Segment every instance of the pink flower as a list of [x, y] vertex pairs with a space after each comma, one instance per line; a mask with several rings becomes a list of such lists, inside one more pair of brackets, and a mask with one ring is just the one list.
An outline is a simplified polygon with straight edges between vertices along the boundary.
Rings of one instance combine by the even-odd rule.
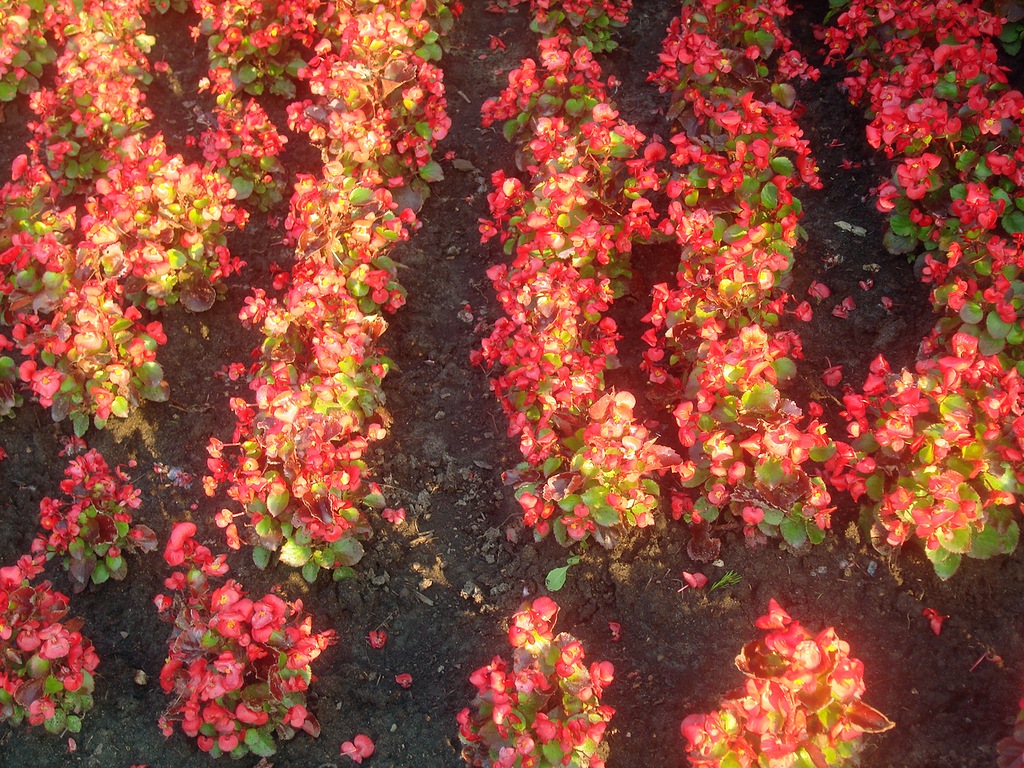
[[385, 646], [387, 639], [387, 633], [382, 630], [373, 630], [368, 633], [367, 640], [372, 648], [376, 649], [380, 649]]
[[381, 513], [385, 520], [394, 525], [398, 525], [406, 521], [406, 513], [405, 509], [400, 507], [396, 509], [386, 508]]
[[700, 572], [692, 573], [683, 571], [682, 574], [685, 584], [679, 591], [684, 591], [688, 588], [701, 589], [705, 587], [709, 581], [707, 576]]
[[347, 741], [342, 744], [340, 750], [341, 754], [349, 756], [357, 763], [362, 763], [363, 759], [372, 756], [375, 750], [374, 742], [367, 736], [363, 734], [357, 734], [351, 741]]
[[407, 673], [403, 673], [395, 675], [395, 680], [398, 685], [405, 689], [407, 689], [411, 687], [413, 680], [411, 674]]

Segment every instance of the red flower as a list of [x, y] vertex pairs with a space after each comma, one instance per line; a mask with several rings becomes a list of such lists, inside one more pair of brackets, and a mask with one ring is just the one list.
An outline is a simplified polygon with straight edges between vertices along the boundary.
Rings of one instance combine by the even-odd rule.
[[929, 620], [929, 624], [932, 631], [936, 636], [940, 636], [943, 622], [950, 616], [939, 614], [934, 608], [926, 608], [922, 611], [922, 615]]
[[407, 689], [411, 687], [413, 680], [411, 674], [407, 673], [403, 673], [395, 675], [395, 680], [398, 685], [405, 689]]
[[185, 546], [196, 532], [196, 527], [192, 522], [185, 522], [177, 523], [172, 530], [165, 549], [164, 558], [168, 564], [174, 567], [181, 565], [185, 562], [186, 557]]
[[912, 201], [922, 199], [932, 186], [934, 180], [932, 173], [939, 165], [943, 159], [937, 155], [927, 152], [917, 157], [911, 158], [899, 164], [896, 171], [898, 181], [905, 189], [905, 196]]

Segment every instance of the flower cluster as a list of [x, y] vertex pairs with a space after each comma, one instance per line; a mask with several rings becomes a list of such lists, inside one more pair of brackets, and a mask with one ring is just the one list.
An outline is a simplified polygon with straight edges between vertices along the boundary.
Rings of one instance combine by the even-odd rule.
[[1000, 34], [1001, 21], [976, 3], [858, 2], [851, 3], [825, 33], [832, 59], [845, 58], [851, 74], [845, 80], [852, 100], [863, 102], [869, 115], [868, 140], [893, 160], [893, 174], [879, 189], [878, 207], [890, 216], [886, 244], [893, 253], [914, 253], [922, 249], [923, 277], [932, 287], [931, 300], [941, 319], [921, 346], [915, 373], [891, 374], [885, 359], [877, 359], [861, 395], [850, 393], [845, 399], [853, 448], [840, 451], [839, 482], [866, 502], [892, 544], [901, 544], [912, 536], [922, 541], [939, 577], [949, 578], [964, 554], [980, 558], [1013, 550], [1019, 534], [1014, 512], [1024, 492], [1024, 477], [1017, 468], [1024, 448], [1024, 394], [1020, 385], [1024, 362], [1024, 332], [1020, 320], [1024, 303], [1024, 193], [1024, 149], [1024, 95], [1009, 88], [991, 37]]
[[422, 2], [395, 2], [337, 11], [332, 24], [318, 27], [315, 54], [296, 74], [307, 81], [315, 98], [289, 106], [290, 123], [322, 147], [324, 165], [321, 175], [298, 178], [285, 226], [296, 256], [279, 300], [257, 290], [240, 314], [244, 325], [259, 327], [264, 339], [246, 376], [255, 401], [231, 400], [237, 423], [231, 443], [211, 440], [206, 489], [211, 496], [222, 483], [243, 512], [224, 509], [217, 519], [234, 548], [242, 543], [235, 517], [242, 516], [258, 567], [266, 567], [273, 552], [312, 582], [323, 568], [340, 580], [363, 555], [362, 541], [372, 534], [365, 510], [385, 508], [379, 486], [365, 480], [367, 444], [384, 436], [390, 421], [381, 384], [391, 365], [377, 344], [387, 325], [381, 312], [394, 312], [406, 298], [388, 251], [418, 226], [416, 214], [429, 192], [426, 182], [441, 178], [431, 151], [448, 129], [440, 70], [428, 62], [453, 13], [442, 2], [429, 17]]
[[51, 733], [80, 732], [81, 715], [93, 706], [94, 673], [99, 661], [91, 642], [79, 632], [82, 622], [78, 619], [65, 620], [68, 610], [68, 597], [52, 589], [50, 582], [30, 583], [42, 570], [43, 557], [25, 555], [16, 565], [0, 568], [0, 717], [0, 721], [9, 721], [16, 725], [26, 718], [31, 725], [42, 725]]
[[475, 671], [470, 679], [478, 691], [472, 706], [465, 708], [457, 716], [463, 748], [462, 757], [469, 765], [502, 768], [548, 765], [602, 768], [604, 761], [596, 753], [614, 709], [600, 703], [604, 691], [612, 681], [614, 671], [611, 663], [604, 661], [585, 664], [582, 644], [567, 633], [552, 635], [559, 607], [549, 598], [541, 597], [526, 605], [513, 616], [508, 638], [514, 650], [512, 663], [497, 655], [489, 665]]
[[756, 620], [756, 625], [767, 632], [764, 637], [746, 645], [736, 659], [737, 668], [747, 677], [743, 688], [723, 699], [720, 709], [712, 713], [690, 715], [680, 724], [690, 764], [696, 768], [751, 768], [767, 765], [800, 765], [839, 768], [856, 755], [864, 734], [883, 732], [895, 725], [882, 714], [860, 700], [865, 690], [863, 662], [849, 656], [849, 646], [830, 627], [814, 635], [795, 621], [772, 599], [768, 614]]
[[303, 615], [301, 601], [289, 602], [272, 593], [253, 601], [232, 578], [214, 582], [227, 574], [226, 559], [194, 541], [195, 525], [187, 522], [174, 525], [163, 558], [175, 569], [164, 583], [174, 596], [158, 595], [155, 601], [161, 617], [173, 623], [168, 656], [160, 675], [161, 688], [173, 697], [173, 702], [159, 720], [165, 736], [173, 734], [175, 722], [187, 736], [196, 738], [199, 748], [215, 757], [227, 752], [236, 758], [250, 753], [266, 757], [275, 753], [274, 735], [290, 740], [300, 729], [316, 737], [320, 731], [319, 723], [306, 707], [306, 692], [313, 678], [310, 667], [334, 639], [333, 631], [313, 632], [311, 618]]
[[53, 62], [57, 54], [46, 37], [55, 29], [64, 25], [54, 17], [67, 11], [63, 6], [70, 3], [53, 3], [37, 1], [24, 2], [6, 9], [3, 28], [0, 32], [0, 102], [10, 102], [20, 94], [32, 93], [37, 90], [44, 66]]
[[784, 78], [818, 76], [793, 49], [779, 25], [790, 12], [784, 2], [718, 4], [708, 0], [687, 6], [671, 24], [660, 55], [661, 66], [650, 78], [673, 96], [669, 112], [683, 128], [671, 138], [673, 171], [663, 187], [669, 199], [668, 215], [658, 226], [663, 234], [674, 236], [682, 248], [675, 286], [655, 285], [643, 366], [672, 407], [681, 442], [691, 456], [676, 467], [679, 483], [691, 491], [677, 494], [674, 512], [699, 528], [725, 508], [742, 517], [749, 538], [781, 534], [793, 547], [821, 540], [830, 523], [830, 498], [817, 465], [835, 451], [812, 403], [808, 423], [802, 410], [779, 389], [796, 372], [793, 359], [801, 356], [800, 340], [793, 332], [776, 330], [788, 298], [784, 292], [801, 232], [801, 203], [793, 194], [799, 185], [820, 186], [810, 150], [795, 119], [795, 92]]
[[842, 444], [834, 461], [836, 473], [831, 481], [836, 488], [848, 490], [886, 531], [888, 545], [900, 546], [913, 536], [923, 542], [926, 554], [940, 578], [948, 578], [958, 567], [963, 555], [979, 558], [1010, 552], [1016, 547], [1019, 533], [1016, 517], [1024, 490], [1024, 478], [1020, 469], [1024, 454], [1024, 379], [1015, 367], [1007, 371], [998, 357], [980, 354], [978, 338], [960, 331], [952, 338], [950, 354], [919, 359], [915, 372], [905, 371], [896, 376], [881, 355], [873, 362], [862, 394], [851, 392], [843, 397], [853, 445]]
[[132, 523], [132, 511], [141, 505], [140, 493], [131, 484], [121, 466], [111, 470], [101, 454], [95, 450], [90, 450], [69, 463], [60, 487], [71, 501], [45, 497], [40, 504], [40, 524], [44, 531], [33, 541], [33, 552], [45, 553], [46, 559], [61, 554], [75, 593], [82, 591], [91, 582], [99, 585], [111, 578], [121, 580], [127, 575], [127, 564], [123, 553], [136, 550], [146, 552], [154, 550], [157, 544], [155, 533], [145, 525]]
[[250, 98], [244, 103], [227, 88], [219, 90], [215, 115], [218, 125], [205, 129], [199, 140], [203, 155], [208, 164], [228, 180], [235, 192], [234, 202], [239, 203], [252, 199], [260, 210], [266, 210], [282, 200], [284, 185], [283, 181], [284, 169], [278, 158], [288, 140], [281, 134], [259, 103]]

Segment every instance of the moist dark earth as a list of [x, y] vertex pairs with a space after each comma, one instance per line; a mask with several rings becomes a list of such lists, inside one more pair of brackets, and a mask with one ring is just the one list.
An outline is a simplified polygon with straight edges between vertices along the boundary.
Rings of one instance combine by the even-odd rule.
[[[375, 768], [462, 765], [454, 715], [472, 699], [470, 672], [507, 650], [506, 622], [525, 597], [543, 594], [545, 573], [565, 563], [567, 553], [551, 540], [535, 545], [500, 474], [520, 461], [485, 375], [467, 360], [499, 313], [485, 270], [503, 257], [498, 248], [479, 244], [476, 219], [487, 214], [488, 177], [497, 167], [512, 169], [511, 151], [497, 130], [480, 128], [480, 105], [503, 88], [508, 71], [537, 50], [525, 11], [495, 15], [473, 0], [454, 29], [443, 65], [453, 130], [437, 151], [446, 175], [420, 213], [424, 226], [395, 252], [409, 297], [383, 338], [397, 366], [384, 383], [395, 425], [370, 458], [391, 506], [405, 506], [409, 519], [401, 527], [374, 520], [375, 534], [353, 580], [307, 584], [286, 566], [259, 572], [245, 550], [229, 555], [233, 573], [255, 597], [278, 585], [290, 599], [301, 598], [317, 629], [334, 628], [339, 638], [315, 664], [309, 703], [324, 728], [319, 740], [300, 734], [261, 766], [343, 766], [338, 745], [362, 732], [376, 741]], [[558, 627], [582, 639], [590, 660], [610, 659], [617, 675], [604, 700], [617, 710], [606, 736], [609, 768], [673, 767], [686, 765], [679, 723], [689, 713], [710, 710], [742, 681], [732, 659], [756, 633], [753, 623], [773, 597], [812, 630], [833, 624], [866, 666], [867, 701], [897, 722], [894, 730], [868, 739], [860, 764], [873, 768], [981, 767], [995, 765], [995, 743], [1008, 732], [1024, 689], [1024, 553], [966, 564], [943, 584], [918, 550], [883, 556], [872, 548], [848, 499], [838, 493], [832, 533], [823, 544], [798, 555], [773, 543], [750, 550], [739, 530], [722, 532], [721, 566], [693, 563], [686, 554], [687, 528], [661, 513], [654, 527], [628, 533], [616, 550], [588, 550], [554, 599], [562, 606]], [[842, 73], [825, 67], [820, 81], [800, 86], [803, 128], [816, 154], [825, 188], [802, 191], [808, 240], [799, 254], [790, 291], [800, 297], [813, 279], [833, 292], [799, 328], [805, 352], [791, 398], [822, 402], [834, 437], [844, 437], [837, 389], [819, 383], [824, 368], [842, 364], [846, 383], [859, 386], [872, 359], [883, 351], [895, 367], [912, 363], [917, 344], [933, 323], [924, 287], [905, 258], [887, 255], [871, 191], [889, 167], [864, 141], [864, 119], [839, 90]], [[234, 235], [230, 247], [249, 264], [221, 302], [201, 316], [170, 308], [161, 317], [170, 342], [158, 352], [171, 386], [171, 399], [85, 436], [113, 464], [137, 463], [130, 472], [145, 501], [136, 518], [165, 537], [176, 520], [191, 519], [215, 551], [227, 549], [211, 518], [227, 500], [202, 495], [208, 438], [230, 439], [233, 423], [227, 398], [246, 393], [215, 374], [229, 362], [245, 362], [259, 340], [236, 317], [252, 287], [270, 288], [273, 264], [287, 266], [291, 252], [281, 242], [286, 203]], [[151, 604], [167, 572], [161, 557], [132, 556], [127, 579], [73, 595], [71, 606], [101, 657], [94, 707], [74, 740], [0, 723], [0, 766], [202, 766], [211, 760], [180, 732], [165, 740], [155, 723], [168, 702], [157, 681], [169, 632]], [[27, 549], [37, 530], [39, 499], [57, 493], [66, 460], [57, 456], [72, 427], [29, 403], [0, 427], [0, 443], [10, 457], [0, 465], [0, 562], [10, 564]], [[615, 96], [621, 113], [647, 134], [669, 136], [665, 97], [645, 81], [677, 2], [640, 0], [619, 36], [620, 48], [600, 61], [624, 83]], [[171, 149], [199, 159], [184, 139], [200, 131], [189, 103], [206, 68], [205, 45], [187, 34], [194, 18], [173, 14], [151, 20], [155, 59], [167, 59], [173, 79], [157, 75], [147, 98]], [[620, 345], [626, 368], [639, 359], [649, 286], [671, 278], [672, 251], [663, 246], [637, 248], [634, 287], [613, 309], [625, 336]], [[0, 131], [0, 168], [25, 149], [27, 103], [9, 103]], [[820, 46], [811, 32], [828, 8], [816, 4], [798, 8], [789, 28], [800, 49], [821, 66]], [[733, 570], [740, 582], [717, 590], [679, 592], [682, 572], [701, 569], [714, 581]], [[319, 155], [293, 134], [284, 160], [289, 172], [316, 172]], [[195, 474], [192, 488], [178, 488], [152, 469], [156, 462]], [[926, 606], [950, 617], [936, 637], [921, 614]], [[642, 396], [642, 381], [625, 369], [612, 379]], [[842, 321], [830, 308], [849, 294], [858, 308]], [[53, 562], [47, 570], [57, 589], [71, 593], [66, 574]], [[374, 628], [388, 631], [387, 647], [374, 651], [365, 638]], [[283, 131], [285, 104], [264, 101]], [[860, 288], [870, 264], [878, 265], [872, 289]], [[408, 691], [393, 682], [399, 672], [414, 678]], [[865, 229], [863, 237], [839, 228], [837, 220]], [[621, 640], [613, 642], [608, 622], [621, 624]], [[507, 48], [490, 49], [492, 34]]]

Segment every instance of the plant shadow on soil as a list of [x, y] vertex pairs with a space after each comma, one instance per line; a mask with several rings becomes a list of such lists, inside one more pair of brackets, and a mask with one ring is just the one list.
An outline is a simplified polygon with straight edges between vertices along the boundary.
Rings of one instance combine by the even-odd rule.
[[[500, 474], [520, 460], [484, 375], [467, 360], [499, 313], [485, 270], [502, 257], [497, 247], [479, 245], [477, 218], [485, 216], [489, 173], [511, 167], [511, 153], [498, 131], [480, 128], [479, 105], [502, 88], [508, 71], [537, 48], [523, 12], [495, 16], [468, 2], [443, 63], [454, 129], [438, 150], [446, 175], [420, 213], [424, 227], [396, 251], [409, 297], [383, 338], [398, 366], [384, 383], [395, 425], [370, 458], [391, 505], [406, 507], [409, 521], [395, 528], [381, 521], [353, 580], [308, 584], [284, 566], [258, 571], [244, 551], [230, 555], [232, 574], [256, 596], [278, 584], [290, 598], [302, 598], [318, 629], [334, 628], [339, 638], [315, 664], [309, 704], [324, 728], [319, 740], [300, 735], [262, 764], [282, 767], [343, 765], [339, 744], [361, 732], [376, 740], [375, 768], [462, 765], [454, 716], [473, 697], [468, 675], [496, 654], [508, 655], [505, 625], [524, 597], [542, 593], [545, 573], [564, 563], [566, 553], [551, 541], [533, 545]], [[872, 550], [847, 499], [839, 498], [831, 536], [811, 551], [793, 554], [775, 543], [749, 550], [739, 530], [723, 533], [722, 566], [701, 566], [686, 557], [686, 529], [661, 515], [652, 529], [629, 532], [615, 551], [589, 550], [555, 598], [562, 607], [558, 628], [582, 639], [589, 660], [610, 659], [617, 673], [605, 701], [617, 710], [607, 734], [610, 768], [685, 765], [679, 723], [687, 713], [710, 710], [742, 681], [732, 662], [772, 597], [811, 629], [834, 625], [866, 667], [867, 701], [897, 722], [894, 731], [868, 738], [862, 764], [874, 768], [980, 767], [994, 764], [994, 743], [1008, 732], [1024, 687], [1024, 647], [1018, 625], [1024, 604], [1024, 554], [966, 563], [951, 581], [940, 583], [918, 550], [887, 558]], [[925, 291], [907, 261], [887, 255], [869, 189], [887, 172], [886, 163], [863, 141], [864, 120], [839, 91], [840, 73], [824, 68], [822, 79], [799, 88], [806, 112], [800, 120], [821, 166], [824, 190], [802, 192], [808, 241], [800, 252], [790, 291], [800, 296], [813, 279], [829, 285], [833, 296], [815, 309], [814, 321], [797, 327], [805, 348], [794, 400], [820, 399], [839, 438], [838, 391], [817, 383], [828, 365], [843, 365], [844, 381], [859, 386], [872, 358], [882, 351], [897, 365], [908, 364], [932, 321]], [[170, 342], [160, 351], [173, 396], [86, 438], [113, 464], [137, 461], [131, 474], [145, 501], [138, 517], [165, 537], [174, 521], [193, 519], [204, 542], [223, 551], [222, 533], [209, 521], [225, 500], [205, 498], [200, 487], [209, 436], [229, 439], [233, 426], [227, 397], [246, 394], [215, 375], [228, 362], [244, 362], [259, 340], [235, 319], [252, 286], [269, 289], [273, 263], [287, 266], [290, 254], [270, 216], [256, 215], [230, 246], [250, 264], [211, 311], [195, 316], [172, 307], [162, 315]], [[130, 558], [128, 579], [73, 595], [71, 604], [101, 656], [95, 703], [71, 752], [67, 738], [0, 724], [0, 766], [205, 766], [210, 760], [179, 732], [165, 740], [155, 722], [168, 703], [157, 682], [169, 631], [151, 604], [167, 571], [156, 554]], [[41, 497], [56, 494], [66, 460], [57, 456], [70, 430], [33, 404], [0, 426], [0, 442], [10, 456], [0, 467], [0, 563], [10, 563], [30, 547]], [[667, 100], [645, 81], [676, 2], [640, 1], [605, 68], [624, 81], [616, 96], [621, 113], [647, 134], [670, 134], [661, 112]], [[634, 289], [614, 309], [623, 331], [622, 358], [636, 362], [650, 285], [671, 278], [664, 248], [638, 248]], [[158, 49], [188, 93], [205, 71], [205, 51], [189, 39], [186, 20], [173, 15], [153, 20]], [[172, 150], [186, 152], [184, 136], [198, 132], [191, 103], [159, 76], [147, 99]], [[27, 104], [10, 104], [0, 131], [0, 168], [23, 149]], [[821, 3], [796, 12], [792, 27], [799, 47], [820, 65], [819, 46], [809, 29], [826, 11]], [[701, 568], [713, 581], [731, 569], [741, 582], [719, 591], [679, 592], [682, 571]], [[190, 489], [177, 488], [150, 470], [155, 462], [183, 468], [198, 478]], [[290, 170], [315, 171], [316, 159], [293, 135], [286, 162]], [[920, 613], [926, 606], [951, 616], [937, 638]], [[846, 321], [832, 317], [831, 307], [850, 294], [858, 306]], [[390, 636], [384, 650], [370, 649], [366, 632], [381, 628]], [[66, 575], [52, 563], [47, 572], [57, 589], [70, 592]], [[871, 290], [859, 288], [867, 264], [878, 264]], [[641, 391], [639, 380], [617, 371], [614, 383]], [[838, 220], [865, 228], [863, 238], [835, 227]], [[393, 682], [399, 672], [413, 675], [408, 691]], [[612, 642], [608, 622], [622, 625], [621, 641]], [[507, 44], [505, 50], [488, 47], [492, 34]], [[891, 314], [879, 304], [883, 294], [894, 301]], [[134, 683], [137, 669], [148, 674], [148, 685]], [[283, 129], [280, 105], [267, 104]], [[988, 652], [1002, 659], [974, 664]], [[843, 158], [862, 166], [844, 171]]]

